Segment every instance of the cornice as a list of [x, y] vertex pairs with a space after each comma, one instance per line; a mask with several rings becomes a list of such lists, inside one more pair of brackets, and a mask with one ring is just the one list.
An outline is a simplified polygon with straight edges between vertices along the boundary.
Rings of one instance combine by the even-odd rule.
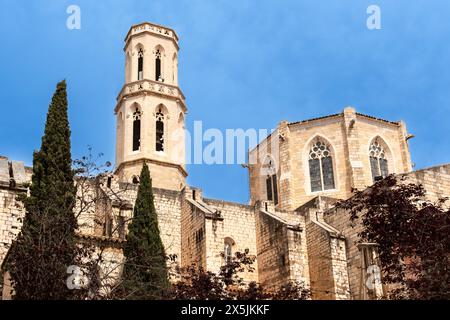
[[173, 29], [153, 23], [145, 22], [139, 24], [133, 25], [129, 30], [124, 40], [125, 42], [124, 51], [129, 43], [132, 37], [138, 36], [144, 34], [148, 34], [162, 38], [170, 40], [173, 42], [177, 50], [179, 50], [178, 41], [178, 37], [176, 33]]
[[157, 81], [147, 79], [143, 79], [125, 84], [122, 88], [116, 99], [117, 101], [116, 107], [114, 109], [114, 113], [116, 114], [122, 102], [128, 98], [141, 95], [153, 95], [162, 97], [174, 100], [180, 103], [184, 113], [188, 112], [187, 111], [187, 107], [185, 101], [185, 97], [180, 88], [176, 86]]
[[185, 169], [182, 165], [164, 161], [147, 158], [144, 157], [139, 159], [126, 161], [122, 162], [115, 170], [114, 173], [117, 174], [117, 172], [127, 165], [131, 165], [140, 163], [140, 162], [144, 161], [148, 163], [151, 163], [163, 166], [175, 168], [179, 170], [183, 175], [185, 177], [189, 176], [188, 175], [187, 171]]

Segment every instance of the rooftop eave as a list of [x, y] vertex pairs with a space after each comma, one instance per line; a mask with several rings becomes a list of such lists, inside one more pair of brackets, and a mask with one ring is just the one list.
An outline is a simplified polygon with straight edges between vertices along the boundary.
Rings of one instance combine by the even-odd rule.
[[300, 225], [301, 224], [295, 223], [293, 223], [289, 222], [273, 213], [270, 212], [266, 210], [260, 209], [260, 212], [270, 217], [286, 226], [289, 229], [295, 231], [299, 231], [301, 232], [303, 230]]
[[398, 126], [400, 125], [400, 121], [391, 121], [380, 118], [375, 117], [368, 115], [360, 113], [356, 113], [356, 115], [362, 117], [373, 120], [377, 121], [394, 125]]
[[[293, 126], [305, 124], [328, 119], [339, 118], [343, 116], [343, 113], [336, 113], [338, 114], [333, 114], [309, 119], [298, 121], [288, 123], [288, 126]], [[379, 118], [364, 114], [360, 113], [356, 113], [356, 116], [362, 117], [367, 119], [376, 121], [381, 122], [386, 124], [390, 124], [395, 126], [399, 126], [401, 123], [401, 121], [391, 121]], [[250, 153], [257, 149], [264, 142], [272, 136], [273, 132], [270, 134], [256, 146], [251, 150], [249, 151]]]
[[304, 124], [308, 123], [322, 120], [327, 119], [335, 118], [343, 116], [342, 115], [342, 113], [337, 113], [339, 114], [333, 114], [320, 117], [313, 118], [299, 121], [293, 122], [288, 123], [289, 126], [295, 125]]

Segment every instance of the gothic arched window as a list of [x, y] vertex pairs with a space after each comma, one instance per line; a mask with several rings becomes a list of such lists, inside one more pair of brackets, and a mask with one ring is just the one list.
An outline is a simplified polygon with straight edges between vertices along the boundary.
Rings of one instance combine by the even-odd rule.
[[164, 82], [164, 80], [162, 76], [162, 54], [161, 49], [156, 49], [155, 54], [155, 80], [158, 81]]
[[273, 201], [276, 206], [278, 203], [278, 194], [277, 179], [276, 170], [272, 159], [271, 159], [264, 165], [267, 172], [266, 181], [266, 188], [267, 200], [272, 201]]
[[137, 76], [138, 74], [137, 80], [142, 80], [143, 78], [143, 74], [144, 56], [143, 58], [144, 53], [142, 48], [139, 48], [138, 53], [138, 71]]
[[137, 151], [140, 149], [141, 135], [141, 113], [138, 108], [136, 108], [133, 114], [133, 143], [132, 148], [133, 151]]
[[230, 262], [232, 260], [233, 254], [233, 247], [235, 243], [234, 242], [231, 238], [227, 237], [224, 241], [224, 259], [226, 263]]
[[333, 189], [335, 188], [334, 176], [333, 167], [332, 156], [331, 152], [330, 147], [320, 140], [317, 140], [313, 145], [309, 153], [309, 169], [311, 189], [312, 192]]
[[389, 174], [388, 165], [388, 161], [386, 157], [386, 150], [378, 140], [379, 139], [375, 139], [372, 143], [369, 148], [369, 154], [371, 170], [373, 182], [375, 182], [380, 179], [385, 178]]
[[156, 114], [156, 151], [164, 151], [164, 115], [160, 107], [158, 111]]

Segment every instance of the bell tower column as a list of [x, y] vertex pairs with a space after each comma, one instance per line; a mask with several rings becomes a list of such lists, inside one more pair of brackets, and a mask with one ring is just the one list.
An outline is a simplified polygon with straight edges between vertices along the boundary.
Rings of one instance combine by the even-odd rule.
[[115, 172], [121, 182], [132, 182], [137, 183], [143, 163], [146, 162], [149, 166], [154, 187], [173, 190], [181, 190], [186, 184], [185, 179], [187, 175], [185, 168], [185, 144], [184, 123], [187, 110], [185, 98], [178, 85], [178, 38], [174, 30], [164, 27], [149, 23], [143, 23], [131, 27], [125, 39], [125, 83], [117, 98], [117, 103], [115, 111], [117, 125], [116, 142], [116, 163]]

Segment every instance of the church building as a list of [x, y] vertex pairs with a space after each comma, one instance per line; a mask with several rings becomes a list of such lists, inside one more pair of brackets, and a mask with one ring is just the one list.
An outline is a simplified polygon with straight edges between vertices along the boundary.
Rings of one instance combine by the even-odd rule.
[[[99, 198], [79, 216], [80, 237], [100, 242], [109, 250], [111, 261], [119, 265], [123, 262], [121, 247], [126, 239], [127, 225], [132, 217], [142, 164], [147, 163], [151, 172], [159, 226], [166, 253], [174, 258], [170, 264], [184, 266], [195, 264], [215, 273], [237, 251], [247, 251], [256, 258], [254, 272], [244, 272], [243, 276], [246, 281], [256, 281], [268, 288], [277, 287], [292, 281], [302, 282], [311, 289], [312, 299], [374, 299], [382, 296], [386, 290], [380, 283], [373, 287], [367, 287], [367, 267], [378, 263], [376, 244], [359, 243], [357, 234], [361, 227], [351, 225], [348, 215], [333, 206], [338, 200], [350, 198], [354, 189], [363, 190], [390, 174], [395, 174], [423, 184], [432, 199], [450, 195], [450, 165], [441, 165], [431, 168], [414, 171], [408, 143], [413, 136], [407, 132], [406, 123], [382, 119], [359, 113], [352, 107], [346, 107], [339, 113], [297, 122], [280, 121], [275, 130], [248, 153], [247, 169], [249, 177], [250, 199], [248, 204], [236, 203], [204, 197], [201, 189], [188, 185], [185, 158], [185, 124], [188, 107], [178, 82], [178, 37], [173, 29], [146, 22], [131, 27], [125, 39], [125, 80], [113, 110], [116, 118], [116, 160], [114, 173], [98, 181], [93, 192]], [[4, 259], [11, 244], [20, 231], [23, 208], [16, 200], [16, 195], [27, 191], [25, 185], [31, 181], [31, 168], [24, 167], [23, 163], [0, 156], [0, 264]]]

